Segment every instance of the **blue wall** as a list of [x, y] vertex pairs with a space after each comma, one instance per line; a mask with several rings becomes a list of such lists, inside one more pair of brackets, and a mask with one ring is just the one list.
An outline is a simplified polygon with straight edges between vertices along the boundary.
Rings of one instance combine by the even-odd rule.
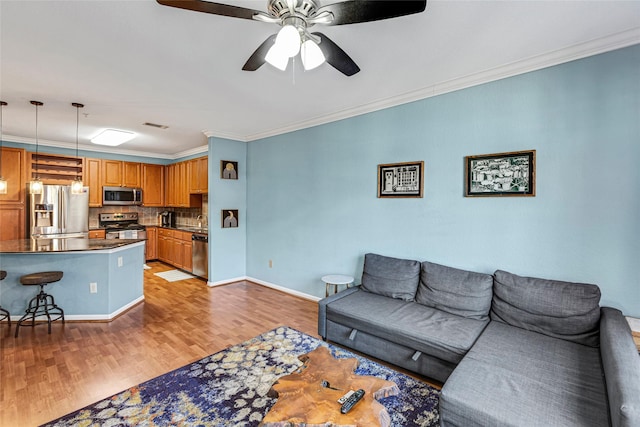
[[[249, 143], [248, 148], [248, 174], [247, 275], [319, 297], [325, 292], [320, 277], [328, 273], [345, 273], [361, 276], [364, 253], [371, 252], [434, 262], [489, 273], [501, 268], [521, 275], [596, 283], [602, 288], [602, 303], [620, 308], [626, 315], [640, 316], [640, 183], [640, 45], [325, 125]], [[535, 197], [464, 198], [464, 156], [504, 152], [537, 149], [537, 193]], [[376, 195], [377, 164], [419, 160], [425, 161], [425, 194], [423, 199], [378, 199]]]
[[[57, 305], [61, 307], [69, 320], [105, 320], [125, 306], [143, 297], [143, 282], [144, 244], [137, 244], [110, 250], [101, 250], [63, 253], [45, 252], [18, 254], [5, 253], [0, 256], [0, 268], [6, 270], [8, 273], [0, 288], [0, 305], [11, 313], [12, 318], [17, 319], [23, 315], [30, 299], [39, 292], [38, 286], [24, 286], [19, 283], [22, 275], [45, 271], [63, 271], [64, 275], [60, 281], [47, 286], [44, 291], [54, 296]], [[90, 293], [90, 282], [97, 282], [97, 293]], [[118, 257], [123, 259], [123, 267], [117, 267]]]
[[[208, 154], [209, 170], [209, 196], [208, 200], [209, 218], [209, 283], [214, 284], [235, 279], [240, 279], [246, 276], [247, 215], [247, 143], [210, 137]], [[220, 178], [220, 160], [238, 161], [238, 180], [233, 180]], [[237, 209], [239, 221], [237, 228], [221, 228], [222, 219], [221, 212], [225, 209]]]

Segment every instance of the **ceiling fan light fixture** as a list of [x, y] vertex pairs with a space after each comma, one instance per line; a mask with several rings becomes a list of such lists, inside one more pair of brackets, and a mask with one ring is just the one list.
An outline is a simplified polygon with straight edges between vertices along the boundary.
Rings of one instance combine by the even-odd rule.
[[301, 49], [301, 57], [303, 65], [306, 70], [311, 70], [316, 68], [325, 62], [325, 57], [318, 45], [312, 40], [308, 39], [302, 44]]
[[275, 46], [278, 46], [282, 53], [283, 54], [290, 58], [295, 56], [299, 53], [301, 44], [301, 39], [300, 34], [297, 28], [293, 25], [288, 24], [283, 26], [281, 30], [279, 31], [276, 39]]
[[91, 139], [91, 142], [99, 145], [116, 146], [120, 145], [134, 138], [136, 134], [132, 132], [113, 129], [107, 129], [102, 132]]
[[282, 71], [285, 71], [287, 67], [289, 61], [289, 57], [281, 51], [282, 50], [276, 42], [268, 51], [265, 57], [266, 62]]

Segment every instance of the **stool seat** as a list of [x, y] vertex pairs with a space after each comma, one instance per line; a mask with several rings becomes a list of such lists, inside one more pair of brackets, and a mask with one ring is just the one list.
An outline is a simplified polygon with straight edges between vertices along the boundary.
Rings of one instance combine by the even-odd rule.
[[21, 276], [20, 280], [21, 284], [26, 285], [39, 285], [51, 283], [59, 281], [63, 276], [63, 272], [59, 271], [51, 271], [47, 272], [39, 272]]

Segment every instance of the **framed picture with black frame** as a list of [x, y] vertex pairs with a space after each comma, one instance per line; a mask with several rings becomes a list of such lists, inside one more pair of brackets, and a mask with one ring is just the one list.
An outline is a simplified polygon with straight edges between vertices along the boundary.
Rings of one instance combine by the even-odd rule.
[[238, 161], [221, 160], [220, 165], [221, 179], [227, 179], [238, 180]]
[[535, 173], [536, 153], [536, 150], [521, 151], [469, 156], [465, 157], [465, 197], [504, 196], [516, 196], [531, 197], [535, 196]]
[[423, 198], [424, 168], [424, 161], [416, 161], [410, 162], [387, 164], [378, 164], [378, 198]]

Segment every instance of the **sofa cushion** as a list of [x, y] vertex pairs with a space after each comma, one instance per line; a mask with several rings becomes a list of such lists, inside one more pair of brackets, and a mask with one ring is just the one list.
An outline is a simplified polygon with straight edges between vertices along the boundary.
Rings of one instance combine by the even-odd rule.
[[326, 313], [328, 320], [410, 348], [452, 363], [458, 363], [480, 335], [488, 322], [460, 317], [416, 303], [386, 297], [368, 292], [358, 291], [327, 304]]
[[362, 279], [362, 287], [366, 290], [373, 293], [393, 298], [409, 301], [413, 301], [416, 293], [419, 282], [420, 270], [420, 263], [417, 261], [393, 258], [370, 253], [365, 255], [364, 267]]
[[465, 357], [450, 376], [441, 391], [440, 408], [441, 426], [610, 426], [605, 381], [603, 375], [599, 349], [589, 347], [496, 322], [491, 322]]
[[487, 319], [491, 307], [493, 279], [492, 275], [473, 272], [454, 268], [429, 262], [423, 262], [421, 268], [420, 282], [416, 297], [416, 302], [464, 317], [482, 320]]
[[600, 314], [600, 289], [595, 285], [517, 276], [508, 272], [497, 270], [494, 275], [494, 294], [491, 312], [491, 319], [521, 328], [537, 332], [554, 337], [594, 347], [599, 345], [598, 329]]

